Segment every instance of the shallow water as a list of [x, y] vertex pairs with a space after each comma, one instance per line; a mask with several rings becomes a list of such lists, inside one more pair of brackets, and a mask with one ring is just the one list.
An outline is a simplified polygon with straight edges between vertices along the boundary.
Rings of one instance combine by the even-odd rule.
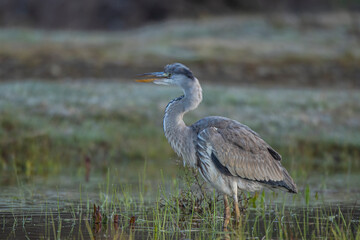
[[[127, 217], [129, 213], [121, 213], [118, 223], [114, 223], [112, 218], [100, 224], [95, 224], [91, 216], [85, 211], [74, 211], [68, 208], [64, 208], [59, 211], [55, 210], [50, 210], [39, 212], [34, 211], [22, 212], [16, 209], [12, 212], [2, 213], [1, 222], [1, 239], [52, 239], [56, 238], [61, 239], [89, 239], [94, 236], [97, 239], [104, 239], [123, 238], [128, 239], [130, 235], [134, 239], [149, 239], [158, 238], [171, 239], [198, 238], [211, 239], [215, 237], [226, 237], [225, 233], [221, 231], [221, 218], [219, 217], [215, 229], [210, 226], [207, 229], [200, 225], [202, 221], [208, 221], [208, 219], [196, 218], [193, 221], [191, 230], [186, 226], [182, 226], [182, 219], [177, 229], [168, 228], [160, 231], [156, 231], [155, 223], [151, 219], [151, 211], [145, 214], [138, 212], [132, 212], [129, 216], [133, 215], [136, 219], [133, 228], [130, 222], [131, 220]], [[359, 230], [360, 205], [353, 204], [344, 204], [342, 205], [330, 205], [318, 207], [300, 208], [293, 207], [284, 209], [281, 213], [282, 217], [278, 217], [279, 214], [277, 206], [268, 206], [264, 214], [254, 209], [249, 210], [248, 216], [245, 229], [230, 229], [229, 234], [234, 237], [245, 234], [254, 237], [259, 237], [260, 239], [265, 236], [272, 238], [281, 238], [279, 234], [283, 228], [287, 228], [287, 238], [290, 237], [310, 239], [314, 233], [319, 239], [327, 237], [331, 224], [337, 224], [342, 227], [345, 226], [341, 223], [337, 223], [342, 216], [349, 225], [348, 229], [355, 237]], [[237, 232], [245, 230], [242, 233]]]
[[[222, 231], [222, 201], [216, 202], [217, 208], [211, 214], [197, 211], [180, 211], [179, 213], [157, 201], [173, 194], [171, 180], [166, 181], [167, 187], [159, 198], [159, 182], [150, 182], [146, 192], [139, 192], [139, 182], [120, 183], [109, 179], [107, 184], [103, 178], [94, 178], [88, 183], [83, 183], [78, 179], [70, 179], [63, 177], [52, 179], [37, 179], [30, 183], [17, 186], [1, 186], [0, 199], [0, 239], [130, 239], [189, 239], [238, 238], [271, 238], [275, 239], [286, 238], [315, 238], [323, 239], [333, 237], [333, 231], [337, 229], [354, 237], [360, 235], [360, 191], [358, 187], [359, 175], [333, 175], [326, 178], [320, 177], [307, 178], [311, 190], [301, 189], [298, 195], [284, 194], [280, 192], [267, 192], [259, 195], [258, 200], [250, 203], [246, 212], [243, 217], [241, 227], [230, 226], [228, 235]], [[101, 224], [96, 224], [93, 215], [93, 204], [100, 205], [102, 216]], [[114, 215], [118, 215], [118, 222], [114, 223]]]

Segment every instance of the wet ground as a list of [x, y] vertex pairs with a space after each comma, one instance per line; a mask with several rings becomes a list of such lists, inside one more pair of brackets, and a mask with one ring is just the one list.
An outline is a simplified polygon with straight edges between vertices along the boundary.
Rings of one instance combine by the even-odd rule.
[[[299, 191], [297, 195], [266, 191], [255, 195], [247, 195], [248, 201], [241, 201], [247, 208], [238, 227], [233, 222], [227, 233], [222, 232], [223, 200], [210, 190], [204, 199], [192, 188], [197, 185], [192, 176], [188, 177], [163, 135], [161, 124], [164, 108], [169, 100], [181, 94], [178, 90], [153, 86], [126, 83], [86, 81], [63, 81], [57, 82], [23, 81], [1, 83], [0, 92], [0, 239], [213, 239], [217, 238], [250, 239], [360, 239], [359, 205], [360, 193], [359, 130], [359, 90], [351, 90], [263, 88], [212, 86], [204, 84], [204, 101], [197, 110], [186, 116], [186, 122], [190, 123], [209, 115], [220, 115], [230, 117], [248, 125], [262, 135], [267, 142], [283, 155], [283, 163], [297, 184]], [[94, 204], [100, 208], [94, 215]]]
[[[360, 205], [358, 201], [360, 197], [360, 191], [358, 187], [360, 176], [356, 175], [333, 175], [325, 178], [313, 176], [309, 180], [313, 185], [300, 190], [299, 194], [295, 195], [271, 192], [262, 193], [255, 199], [250, 199], [240, 227], [232, 225], [229, 230], [228, 235], [222, 231], [222, 205], [221, 198], [213, 201], [217, 207], [208, 212], [202, 210], [177, 208], [177, 204], [169, 196], [176, 194], [171, 183], [171, 179], [162, 183], [158, 181], [149, 182], [147, 190], [143, 192], [139, 190], [141, 183], [137, 182], [119, 183], [119, 181], [96, 178], [87, 183], [79, 179], [73, 179], [74, 185], [66, 176], [55, 179], [38, 179], [33, 183], [10, 187], [1, 187], [0, 200], [0, 239], [182, 239], [209, 239], [230, 237], [236, 239], [240, 238], [293, 239], [308, 239], [316, 237], [317, 239], [336, 238], [342, 239], [346, 236], [351, 236], [357, 239], [360, 233]], [[100, 205], [101, 221], [97, 221], [93, 208], [93, 204]], [[47, 186], [41, 183], [47, 180]], [[161, 193], [162, 185], [166, 185]]]
[[[195, 219], [191, 230], [179, 227], [177, 230], [170, 229], [156, 232], [155, 228], [155, 224], [147, 219], [140, 213], [134, 212], [136, 221], [133, 228], [130, 222], [132, 218], [124, 217], [120, 218], [118, 222], [114, 223], [112, 219], [100, 224], [95, 224], [91, 216], [80, 211], [75, 213], [69, 212], [69, 209], [60, 209], [61, 212], [47, 210], [48, 212], [38, 212], [18, 213], [15, 208], [15, 213], [2, 213], [1, 239], [89, 239], [93, 238], [98, 239], [157, 239], [156, 235], [161, 239], [183, 239], [187, 237], [194, 239], [200, 238], [209, 239], [216, 237], [225, 237], [226, 233], [210, 228], [206, 229], [202, 228], [198, 229], [198, 222], [209, 220], [205, 219]], [[271, 206], [267, 211], [265, 218], [271, 219], [267, 221], [255, 210], [249, 210], [249, 217], [246, 224], [255, 227], [254, 233], [247, 231], [241, 233], [229, 231], [229, 235], [236, 237], [237, 234], [248, 235], [261, 238], [268, 235], [272, 239], [280, 239], [279, 233], [282, 227], [290, 228], [291, 235], [285, 238], [299, 237], [309, 239], [316, 235], [318, 239], [325, 239], [332, 234], [328, 233], [330, 225], [338, 220], [339, 217], [344, 217], [351, 225], [345, 230], [350, 232], [352, 236], [357, 236], [359, 230], [360, 206], [358, 205], [343, 204], [339, 205], [305, 208], [285, 208], [282, 213], [287, 217], [286, 222], [277, 216], [276, 206]], [[270, 224], [272, 229], [268, 232], [266, 231]], [[322, 219], [318, 220], [320, 214]], [[345, 225], [339, 225], [343, 228]]]

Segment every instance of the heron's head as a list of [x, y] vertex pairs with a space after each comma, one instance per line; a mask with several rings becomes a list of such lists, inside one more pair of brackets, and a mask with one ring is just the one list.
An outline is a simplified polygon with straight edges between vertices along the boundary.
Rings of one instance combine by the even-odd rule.
[[185, 89], [191, 85], [192, 85], [195, 80], [193, 74], [189, 68], [184, 65], [180, 63], [172, 63], [174, 64], [170, 64], [166, 65], [163, 72], [156, 72], [141, 74], [140, 77], [144, 77], [143, 79], [139, 79], [135, 81], [142, 82], [152, 82], [156, 84], [167, 85], [172, 85], [179, 86]]

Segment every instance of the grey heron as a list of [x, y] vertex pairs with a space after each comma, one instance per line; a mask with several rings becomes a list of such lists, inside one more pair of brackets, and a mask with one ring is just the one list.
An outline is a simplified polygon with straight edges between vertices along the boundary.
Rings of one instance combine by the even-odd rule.
[[138, 79], [137, 82], [152, 82], [156, 84], [171, 85], [182, 88], [184, 95], [174, 99], [168, 103], [163, 120], [163, 126], [166, 138], [176, 153], [183, 158], [184, 163], [198, 169], [203, 178], [213, 187], [223, 194], [225, 210], [224, 215], [224, 230], [228, 224], [230, 217], [230, 210], [227, 195], [233, 197], [236, 220], [240, 219], [240, 212], [238, 204], [238, 190], [251, 191], [258, 191], [264, 187], [284, 190], [291, 193], [297, 193], [297, 187], [287, 171], [281, 164], [281, 156], [254, 131], [247, 126], [229, 118], [217, 116], [206, 117], [189, 126], [184, 123], [183, 118], [184, 114], [197, 108], [202, 100], [202, 89], [197, 79], [189, 68], [180, 63], [166, 65], [163, 72], [155, 72], [142, 74], [143, 79]]

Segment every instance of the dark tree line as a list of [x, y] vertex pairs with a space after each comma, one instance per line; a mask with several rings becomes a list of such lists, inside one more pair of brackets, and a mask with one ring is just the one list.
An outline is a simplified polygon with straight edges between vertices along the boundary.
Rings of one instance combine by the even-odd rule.
[[190, 17], [195, 18], [200, 16], [230, 14], [238, 12], [246, 12], [287, 11], [291, 12], [328, 11], [342, 9], [354, 11], [360, 10], [360, 0], [221, 0], [131, 0], [0, 0], [0, 26], [17, 26], [36, 27], [52, 29], [102, 29], [107, 30], [124, 29], [138, 26], [146, 22], [157, 21], [172, 18]]

